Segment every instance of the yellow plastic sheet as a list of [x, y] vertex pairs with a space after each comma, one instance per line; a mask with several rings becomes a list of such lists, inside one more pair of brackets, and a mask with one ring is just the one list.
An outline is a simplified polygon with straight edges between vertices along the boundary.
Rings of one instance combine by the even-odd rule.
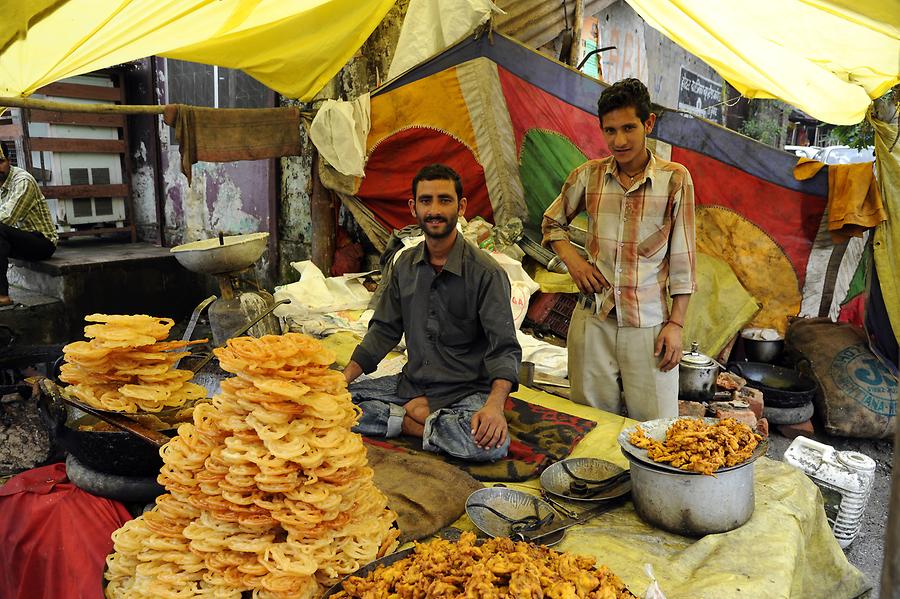
[[698, 252], [696, 265], [697, 279], [697, 287], [690, 300], [686, 317], [683, 338], [685, 349], [689, 349], [691, 342], [698, 341], [701, 352], [714, 356], [718, 355], [743, 326], [749, 322], [760, 310], [760, 306], [749, 292], [743, 287], [729, 264], [720, 258]]
[[[4, 23], [0, 59], [0, 96], [27, 96], [50, 82], [140, 58], [155, 55], [240, 69], [285, 96], [310, 100], [350, 59], [393, 5], [395, 0], [171, 0], [164, 2], [145, 0], [72, 0], [57, 2], [3, 2]], [[15, 5], [12, 22], [6, 21], [9, 3]]]
[[879, 183], [887, 219], [876, 228], [874, 239], [874, 258], [884, 302], [895, 337], [900, 341], [900, 141], [890, 149], [898, 134], [897, 124], [880, 121], [870, 114], [869, 119], [876, 132], [875, 146], [877, 178]]
[[[664, 532], [645, 523], [637, 516], [630, 502], [581, 526], [573, 527], [556, 549], [595, 557], [624, 580], [632, 592], [641, 595], [650, 583], [643, 566], [649, 563], [667, 599], [790, 598], [848, 599], [858, 596], [868, 588], [862, 573], [849, 563], [833, 536], [827, 522], [819, 489], [801, 471], [780, 462], [761, 457], [755, 464], [755, 508], [753, 516], [745, 525], [731, 532], [694, 539]], [[616, 440], [620, 431], [635, 421], [524, 387], [514, 395], [519, 399], [598, 422], [597, 426], [573, 450], [571, 457], [597, 457], [628, 467]], [[504, 483], [511, 487], [537, 494], [540, 482], [536, 479], [522, 484]], [[465, 530], [476, 530], [466, 515], [454, 525]]]
[[750, 98], [778, 98], [825, 122], [837, 124], [854, 124], [863, 120], [871, 98], [878, 98], [900, 80], [900, 0], [737, 0], [711, 2], [707, 0], [627, 0], [647, 23], [709, 64], [744, 96]]

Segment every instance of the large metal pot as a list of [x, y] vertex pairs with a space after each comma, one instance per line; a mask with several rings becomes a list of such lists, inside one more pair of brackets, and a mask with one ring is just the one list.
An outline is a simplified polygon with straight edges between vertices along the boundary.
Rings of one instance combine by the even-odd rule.
[[694, 341], [689, 352], [685, 352], [679, 366], [679, 399], [688, 401], [709, 402], [713, 400], [716, 389], [716, 381], [720, 368], [716, 361], [700, 352], [698, 343]]
[[753, 462], [709, 476], [695, 473], [677, 473], [652, 467], [626, 452], [630, 465], [632, 485], [632, 499], [637, 513], [644, 521], [670, 532], [687, 536], [699, 536], [730, 531], [742, 525], [750, 519], [754, 509], [754, 471]]

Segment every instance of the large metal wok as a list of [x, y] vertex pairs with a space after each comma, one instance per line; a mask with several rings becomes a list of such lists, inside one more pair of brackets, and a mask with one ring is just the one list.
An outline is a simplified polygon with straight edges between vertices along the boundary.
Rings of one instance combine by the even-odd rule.
[[767, 405], [778, 408], [794, 408], [804, 406], [813, 400], [817, 387], [816, 382], [811, 378], [806, 376], [795, 370], [758, 362], [730, 362], [727, 369], [746, 379], [748, 386], [762, 391]]

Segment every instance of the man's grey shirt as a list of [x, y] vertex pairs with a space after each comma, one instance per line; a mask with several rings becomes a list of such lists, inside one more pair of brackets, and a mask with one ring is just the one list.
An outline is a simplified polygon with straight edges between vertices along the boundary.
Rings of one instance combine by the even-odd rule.
[[397, 393], [400, 398], [427, 397], [431, 411], [448, 406], [472, 393], [489, 392], [493, 379], [505, 379], [517, 386], [521, 349], [517, 340], [510, 302], [510, 285], [506, 274], [495, 260], [458, 234], [443, 270], [438, 272], [429, 264], [425, 241], [402, 253], [393, 267], [364, 339], [354, 352], [352, 358], [366, 374], [374, 371], [385, 355], [395, 347], [405, 332], [409, 359], [401, 375]]

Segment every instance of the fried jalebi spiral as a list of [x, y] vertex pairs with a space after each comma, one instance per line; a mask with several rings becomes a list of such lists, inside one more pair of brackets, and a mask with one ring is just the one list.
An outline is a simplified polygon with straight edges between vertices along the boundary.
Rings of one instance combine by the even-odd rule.
[[174, 369], [175, 363], [188, 353], [175, 351], [196, 343], [203, 343], [205, 339], [192, 342], [182, 341], [164, 341], [174, 323], [171, 319], [140, 315], [113, 315], [93, 314], [85, 317], [85, 321], [99, 323], [85, 326], [85, 335], [90, 340], [71, 343], [63, 347], [65, 362], [61, 368], [60, 380], [71, 384], [62, 391], [94, 408], [131, 413], [140, 411], [155, 412], [184, 405], [188, 401], [206, 397], [206, 390], [201, 386], [188, 382], [194, 376], [191, 371]]
[[638, 425], [628, 440], [637, 447], [647, 449], [649, 458], [657, 462], [668, 463], [680, 469], [710, 475], [720, 468], [740, 464], [750, 458], [762, 437], [752, 431], [750, 427], [732, 418], [724, 419], [710, 425], [700, 419], [681, 418], [672, 423], [667, 430], [665, 441], [661, 442], [646, 436], [644, 430]]
[[351, 401], [342, 374], [326, 368], [335, 358], [310, 337], [290, 332], [282, 336], [233, 339], [215, 352], [222, 367], [237, 376], [222, 382], [220, 395], [194, 409], [193, 422], [180, 425], [177, 436], [160, 450], [164, 463], [158, 479], [169, 493], [158, 498], [154, 509], [113, 533], [114, 553], [107, 558], [107, 598], [193, 597], [230, 598], [250, 590], [257, 599], [311, 598], [320, 594], [323, 587], [389, 551], [396, 545], [395, 514], [386, 507], [386, 498], [372, 483], [373, 474], [360, 436], [350, 431], [360, 413]]

